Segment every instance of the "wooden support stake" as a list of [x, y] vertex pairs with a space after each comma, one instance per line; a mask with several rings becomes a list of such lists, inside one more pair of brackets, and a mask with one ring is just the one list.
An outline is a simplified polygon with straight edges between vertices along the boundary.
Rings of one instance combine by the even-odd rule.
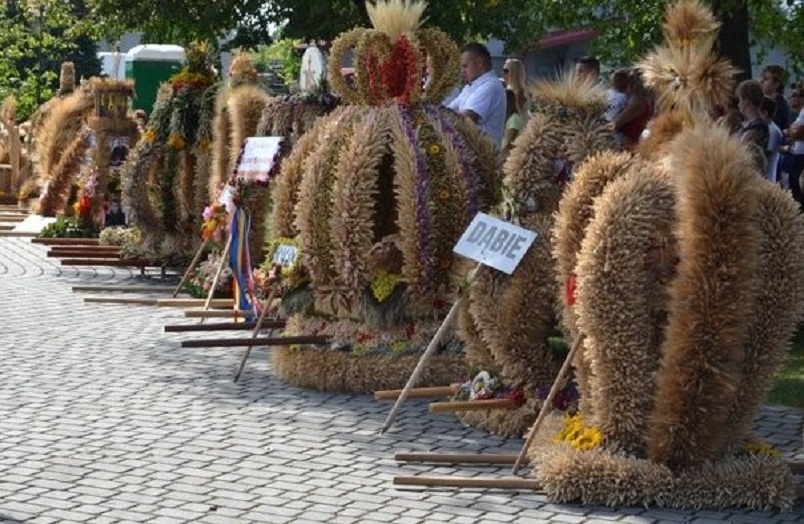
[[199, 307], [203, 305], [212, 308], [232, 308], [234, 304], [233, 299], [213, 299], [211, 300], [187, 298], [189, 299], [180, 299], [171, 298], [167, 299], [159, 299], [156, 306], [163, 307]]
[[229, 339], [191, 340], [182, 341], [181, 346], [185, 348], [226, 347], [270, 346], [287, 346], [300, 344], [309, 345], [325, 345], [330, 343], [330, 338], [326, 336], [295, 336], [293, 337], [277, 337], [255, 338]]
[[61, 259], [61, 266], [85, 266], [104, 267], [138, 267], [142, 268], [147, 267], [157, 267], [156, 265], [147, 260], [141, 259], [116, 259], [111, 258], [107, 259]]
[[556, 378], [552, 387], [543, 403], [537, 418], [529, 433], [525, 443], [522, 448], [512, 470], [512, 474], [516, 474], [522, 463], [525, 459], [525, 456], [541, 425], [546, 417], [552, 409], [553, 400], [560, 388], [573, 360], [575, 355], [582, 345], [583, 339], [583, 335], [579, 335], [574, 342]]
[[[450, 386], [429, 387], [417, 388], [413, 388], [409, 393], [408, 398], [424, 398], [449, 396], [458, 390], [458, 385], [452, 385]], [[375, 400], [396, 400], [403, 390], [381, 390], [374, 393]]]
[[105, 246], [54, 246], [47, 252], [46, 256], [52, 258], [81, 257], [97, 257], [104, 255], [107, 257], [120, 256], [120, 249], [116, 247], [109, 249]]
[[99, 239], [93, 238], [50, 238], [36, 237], [31, 240], [32, 243], [52, 246], [61, 245], [99, 245]]
[[[169, 325], [165, 326], [165, 332], [195, 332], [218, 331], [238, 331], [253, 330], [257, 324], [252, 321], [246, 322], [217, 323], [209, 324], [195, 324]], [[264, 322], [261, 329], [262, 331], [269, 330], [281, 329], [285, 327], [287, 321], [281, 320], [269, 321]]]
[[181, 290], [183, 286], [195, 268], [199, 261], [205, 249], [211, 240], [211, 236], [208, 236], [203, 242], [196, 253], [190, 264], [179, 283], [173, 292], [172, 296], [175, 298]]
[[[263, 308], [251, 337], [252, 339], [256, 339], [261, 330], [267, 314], [270, 309], [276, 292], [272, 290], [267, 299], [263, 304]], [[237, 382], [243, 370], [252, 350], [253, 345], [249, 345], [244, 354], [233, 378], [233, 382]]]
[[190, 310], [184, 312], [185, 318], [199, 318], [203, 319], [210, 318], [230, 318], [234, 319], [239, 318], [245, 318], [256, 317], [255, 313], [251, 311], [231, 310], [226, 311], [224, 310]]
[[232, 235], [229, 235], [228, 239], [215, 275], [204, 307], [205, 312], [210, 308], [210, 303], [213, 299], [214, 294], [218, 284], [220, 277], [227, 262], [232, 243]]
[[91, 260], [104, 260], [109, 259], [116, 260], [120, 260], [120, 253], [108, 251], [102, 252], [94, 252], [71, 250], [70, 251], [48, 252], [45, 257], [52, 258], [66, 259], [71, 258]]
[[441, 402], [431, 403], [428, 410], [432, 413], [438, 413], [466, 411], [485, 411], [497, 409], [511, 410], [517, 407], [516, 401], [510, 399], [490, 399], [486, 400], [463, 401]]
[[393, 479], [393, 485], [436, 487], [472, 488], [495, 489], [532, 490], [538, 491], [541, 490], [541, 485], [536, 479], [525, 479], [518, 477], [511, 478], [467, 477], [433, 476], [395, 476]]
[[84, 303], [97, 303], [143, 305], [157, 306], [157, 299], [153, 298], [133, 297], [84, 297]]
[[118, 286], [102, 286], [76, 285], [78, 286], [72, 286], [72, 292], [109, 292], [132, 293], [139, 293], [143, 292], [148, 293], [163, 293], [172, 291], [172, 288], [153, 286], [128, 286], [124, 285]]
[[399, 462], [435, 463], [458, 464], [478, 464], [501, 465], [513, 465], [517, 459], [517, 454], [465, 454], [455, 453], [451, 454], [437, 453], [396, 453], [393, 458]]
[[[426, 362], [439, 346], [441, 340], [455, 317], [466, 294], [461, 294], [455, 302], [433, 338], [425, 351], [421, 356], [408, 381], [401, 392], [380, 431], [381, 435], [390, 427], [402, 405], [415, 385], [424, 369]], [[471, 272], [467, 280], [467, 284], [470, 286], [482, 264], [478, 264]]]

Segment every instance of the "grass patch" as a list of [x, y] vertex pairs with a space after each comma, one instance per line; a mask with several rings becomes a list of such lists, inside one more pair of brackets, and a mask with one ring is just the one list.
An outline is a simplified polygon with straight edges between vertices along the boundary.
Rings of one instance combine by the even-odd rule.
[[768, 395], [767, 403], [793, 407], [804, 409], [804, 329], [800, 329], [793, 339], [793, 343], [789, 353], [787, 362], [785, 367], [777, 378], [775, 386]]

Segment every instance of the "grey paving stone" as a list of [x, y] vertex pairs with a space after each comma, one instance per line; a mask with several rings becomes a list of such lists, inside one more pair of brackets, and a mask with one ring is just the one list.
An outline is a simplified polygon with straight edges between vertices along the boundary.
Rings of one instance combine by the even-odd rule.
[[[399, 490], [390, 481], [397, 474], [506, 475], [508, 469], [396, 464], [391, 457], [395, 450], [517, 453], [523, 440], [497, 437], [463, 426], [453, 417], [427, 415], [427, 400], [409, 400], [393, 428], [383, 436], [376, 432], [391, 407], [368, 396], [340, 395], [307, 391], [280, 382], [271, 372], [266, 349], [257, 348], [240, 383], [230, 381], [242, 353], [224, 348], [184, 349], [178, 342], [203, 335], [163, 333], [165, 324], [189, 323], [177, 309], [85, 304], [82, 299], [90, 294], [71, 292], [71, 284], [163, 285], [155, 272], [142, 277], [126, 268], [68, 268], [44, 256], [47, 249], [22, 239], [0, 238], [0, 317], [4, 331], [0, 341], [0, 516], [27, 524], [75, 521], [80, 513], [86, 522], [237, 523], [328, 522], [411, 522], [467, 524], [471, 522], [564, 522], [568, 524], [690, 522], [804, 522], [804, 509], [787, 514], [768, 514], [734, 510], [678, 512], [643, 508], [607, 508], [554, 504], [540, 493], [472, 490]], [[789, 457], [804, 456], [801, 439], [802, 410], [763, 406], [756, 428]]]

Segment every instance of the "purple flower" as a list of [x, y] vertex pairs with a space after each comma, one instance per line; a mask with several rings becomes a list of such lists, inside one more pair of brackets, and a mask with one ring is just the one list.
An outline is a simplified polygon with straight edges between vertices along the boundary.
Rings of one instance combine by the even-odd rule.
[[463, 139], [446, 117], [444, 112], [433, 106], [429, 106], [425, 108], [426, 113], [433, 119], [438, 121], [446, 136], [455, 150], [457, 154], [462, 176], [466, 187], [466, 192], [467, 206], [465, 212], [465, 219], [468, 224], [474, 217], [478, 210], [477, 196], [478, 186], [477, 174], [474, 170], [465, 147]]
[[407, 106], [397, 105], [407, 138], [414, 152], [417, 176], [416, 181], [416, 226], [420, 251], [421, 265], [420, 288], [425, 291], [430, 289], [432, 284], [432, 265], [434, 261], [434, 250], [431, 220], [427, 207], [427, 198], [429, 186], [429, 175], [424, 154], [419, 145], [419, 139], [411, 120], [410, 110]]

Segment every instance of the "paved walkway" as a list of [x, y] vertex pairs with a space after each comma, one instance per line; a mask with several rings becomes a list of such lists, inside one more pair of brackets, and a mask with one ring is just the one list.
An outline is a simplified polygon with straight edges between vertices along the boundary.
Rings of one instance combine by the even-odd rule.
[[[395, 427], [383, 437], [377, 433], [391, 406], [366, 397], [315, 393], [286, 385], [271, 375], [265, 350], [256, 351], [239, 385], [230, 380], [243, 349], [181, 349], [177, 341], [187, 335], [163, 333], [164, 325], [185, 322], [178, 310], [82, 303], [85, 295], [71, 292], [71, 284], [160, 283], [157, 275], [143, 277], [123, 269], [64, 269], [43, 256], [46, 250], [23, 239], [0, 239], [0, 521], [33, 523], [72, 522], [202, 522], [206, 523], [359, 522], [410, 523], [549, 522], [580, 523], [627, 522], [645, 524], [660, 522], [804, 522], [804, 507], [783, 515], [752, 512], [687, 512], [637, 508], [611, 509], [553, 504], [537, 493], [481, 490], [397, 490], [390, 483], [395, 474], [507, 474], [507, 469], [399, 466], [391, 459], [395, 451], [517, 452], [523, 441], [496, 437], [460, 425], [453, 417], [428, 415], [425, 402], [409, 400]], [[765, 407], [758, 421], [761, 431], [788, 454], [803, 456], [801, 442], [802, 411]]]

